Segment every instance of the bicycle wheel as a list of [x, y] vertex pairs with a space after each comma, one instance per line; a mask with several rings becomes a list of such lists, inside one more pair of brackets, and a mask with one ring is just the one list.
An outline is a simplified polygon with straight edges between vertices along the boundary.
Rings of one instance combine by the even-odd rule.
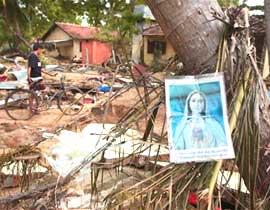
[[9, 93], [5, 100], [5, 105], [4, 107], [6, 112], [11, 119], [16, 120], [26, 120], [30, 119], [33, 115], [35, 110], [37, 110], [38, 106], [38, 99], [35, 93], [29, 90], [25, 89], [17, 89]]
[[67, 88], [61, 92], [58, 98], [58, 107], [64, 114], [69, 115], [73, 115], [77, 114], [82, 110], [84, 105], [83, 102], [83, 92], [78, 88], [74, 87], [70, 87], [68, 88]]
[[49, 95], [43, 94], [40, 90], [37, 94], [37, 95], [39, 99], [39, 108], [38, 106], [39, 111], [47, 111], [51, 106], [51, 102], [48, 96]]
[[51, 105], [51, 103], [45, 99], [44, 98], [41, 104], [40, 102], [39, 109], [41, 112], [43, 111], [46, 111], [50, 109]]

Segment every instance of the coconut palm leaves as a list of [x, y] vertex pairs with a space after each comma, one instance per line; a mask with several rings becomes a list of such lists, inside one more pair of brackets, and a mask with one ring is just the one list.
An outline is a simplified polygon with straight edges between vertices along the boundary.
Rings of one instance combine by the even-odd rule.
[[[110, 96], [108, 102], [118, 97], [126, 91], [132, 91], [137, 98], [133, 105], [123, 116], [109, 134], [104, 137], [108, 142], [91, 154], [76, 168], [67, 177], [75, 177], [80, 170], [98, 157], [98, 163], [93, 164], [91, 170], [91, 192], [102, 198], [108, 209], [191, 209], [189, 198], [190, 194], [195, 193], [197, 197], [196, 209], [213, 209], [221, 207], [221, 200], [225, 200], [233, 205], [235, 209], [266, 209], [269, 205], [269, 173], [270, 159], [268, 154], [270, 150], [269, 141], [269, 134], [270, 118], [268, 113], [269, 103], [266, 88], [259, 69], [256, 64], [255, 48], [250, 41], [250, 36], [247, 28], [238, 28], [225, 35], [219, 50], [217, 66], [217, 71], [224, 71], [228, 89], [227, 96], [229, 107], [229, 118], [236, 156], [235, 160], [201, 163], [190, 163], [178, 165], [169, 163], [168, 156], [160, 152], [168, 149], [167, 140], [164, 92], [164, 83], [152, 75], [136, 80], [134, 85], [128, 87], [120, 92]], [[117, 142], [117, 138], [126, 134], [130, 128], [140, 130], [142, 134], [126, 141], [134, 142], [136, 140], [139, 146], [131, 153], [124, 150], [118, 153], [119, 157], [112, 162], [106, 162], [104, 155], [116, 142], [119, 147], [125, 142]], [[105, 178], [105, 173], [109, 174], [109, 186], [106, 187]], [[225, 183], [220, 181], [219, 176], [226, 177]], [[230, 186], [231, 180], [235, 182], [236, 187]], [[244, 184], [248, 190], [241, 189]], [[55, 194], [61, 194], [61, 188]]]
[[[188, 194], [192, 191], [201, 192], [201, 203], [205, 202], [209, 209], [220, 206], [219, 198], [230, 196], [229, 202], [239, 209], [251, 209], [260, 208], [264, 209], [268, 202], [269, 186], [269, 180], [263, 181], [261, 176], [258, 179], [258, 174], [262, 171], [268, 170], [266, 165], [261, 163], [263, 159], [267, 159], [268, 151], [268, 142], [264, 135], [264, 142], [262, 139], [264, 132], [261, 128], [269, 128], [269, 117], [266, 111], [268, 107], [268, 99], [265, 85], [263, 81], [255, 61], [254, 47], [250, 41], [248, 30], [237, 31], [234, 35], [238, 44], [236, 50], [238, 51], [235, 56], [235, 51], [228, 50], [230, 47], [223, 43], [220, 56], [233, 57], [239, 65], [226, 65], [231, 59], [220, 58], [221, 66], [226, 67], [228, 71], [224, 73], [234, 76], [231, 93], [228, 92], [230, 107], [230, 120], [232, 135], [234, 141], [235, 149], [237, 155], [234, 163], [230, 161], [218, 162], [219, 163], [188, 164], [179, 165], [169, 164], [159, 170], [152, 170], [150, 174], [145, 179], [130, 186], [124, 186], [106, 197], [107, 207], [110, 209], [118, 209], [122, 207], [132, 207], [152, 209], [186, 209]], [[232, 180], [238, 182], [238, 190], [229, 189], [226, 184], [219, 183], [215, 184], [218, 171], [225, 174], [226, 169], [232, 172], [227, 183], [233, 178], [233, 173], [240, 174], [239, 178]], [[133, 122], [137, 121], [143, 116], [151, 116], [148, 114], [142, 114], [149, 110], [157, 110], [148, 105], [144, 112], [135, 111], [130, 113], [128, 118], [122, 120], [123, 124], [131, 126], [132, 120], [127, 120], [136, 117]], [[150, 128], [154, 130], [156, 113], [152, 113], [151, 118], [151, 123], [146, 128], [145, 134], [150, 132]], [[166, 141], [166, 136], [161, 135], [160, 141]], [[248, 191], [241, 190], [243, 185], [246, 185]], [[154, 162], [154, 168], [157, 168], [158, 163]], [[228, 86], [231, 85], [229, 79], [227, 81]], [[208, 203], [210, 197], [213, 201]], [[234, 68], [229, 71], [228, 67]], [[162, 99], [159, 104], [163, 105]], [[151, 138], [145, 141], [153, 140]], [[262, 153], [262, 147], [265, 148]]]

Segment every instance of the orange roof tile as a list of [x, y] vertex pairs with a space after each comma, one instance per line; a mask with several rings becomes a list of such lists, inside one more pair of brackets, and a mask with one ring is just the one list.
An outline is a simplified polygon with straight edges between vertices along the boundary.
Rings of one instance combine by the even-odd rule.
[[94, 39], [96, 35], [100, 30], [99, 28], [95, 27], [88, 27], [75, 24], [58, 22], [55, 22], [50, 28], [42, 37], [42, 38], [40, 39], [45, 40], [48, 35], [57, 27], [64, 31], [67, 34], [73, 39]]
[[55, 24], [69, 35], [73, 38], [76, 39], [89, 39], [94, 38], [94, 37], [99, 30], [98, 28], [94, 27], [88, 27], [82, 26], [75, 24], [67, 23], [55, 22]]

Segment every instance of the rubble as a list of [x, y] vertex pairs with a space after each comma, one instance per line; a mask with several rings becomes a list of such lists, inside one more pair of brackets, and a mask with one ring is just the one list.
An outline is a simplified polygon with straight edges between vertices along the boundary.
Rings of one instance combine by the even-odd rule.
[[[76, 86], [83, 90], [85, 94], [84, 99], [85, 107], [83, 112], [77, 116], [63, 116], [53, 107], [28, 121], [13, 121], [6, 116], [3, 110], [0, 119], [1, 130], [6, 132], [1, 138], [0, 158], [6, 157], [1, 163], [2, 172], [7, 167], [6, 173], [1, 175], [4, 184], [0, 186], [2, 193], [0, 197], [0, 206], [13, 206], [12, 208], [23, 206], [33, 206], [30, 208], [50, 209], [49, 206], [55, 206], [53, 197], [57, 195], [59, 203], [55, 204], [64, 209], [90, 207], [96, 209], [104, 207], [104, 199], [113, 190], [112, 185], [111, 174], [123, 169], [130, 175], [115, 177], [112, 183], [122, 183], [133, 184], [133, 179], [137, 179], [144, 174], [143, 170], [133, 178], [129, 177], [133, 172], [133, 167], [141, 169], [145, 168], [150, 169], [156, 157], [155, 153], [159, 153], [159, 160], [168, 161], [168, 148], [164, 145], [146, 143], [141, 140], [146, 122], [139, 122], [140, 131], [132, 129], [126, 133], [112, 140], [112, 144], [107, 138], [119, 133], [110, 131], [117, 127], [116, 123], [122, 118], [124, 113], [130, 109], [135, 104], [139, 98], [132, 79], [124, 65], [116, 65], [115, 68], [98, 66], [84, 66], [77, 64], [51, 64], [45, 66], [45, 70], [51, 73], [58, 73], [55, 77], [44, 75], [45, 81], [51, 83], [57, 90], [59, 81], [62, 77], [68, 85]], [[15, 66], [14, 59], [10, 59], [3, 64], [6, 68], [2, 75], [12, 74], [13, 76], [7, 76], [7, 80], [0, 83], [0, 94], [3, 101], [8, 91], [19, 87], [22, 81], [26, 81], [25, 74], [25, 62], [22, 70], [14, 70]], [[103, 169], [105, 189], [96, 197], [95, 188], [100, 187], [100, 183], [95, 183], [93, 188], [93, 177], [96, 171]], [[96, 153], [109, 145], [111, 147], [102, 155]], [[137, 150], [146, 150], [140, 155], [134, 155]], [[28, 169], [23, 173], [19, 173], [23, 168]], [[16, 167], [18, 171], [8, 170]], [[139, 88], [142, 94], [146, 90]], [[149, 158], [149, 153], [153, 153], [153, 157]], [[21, 151], [21, 146], [28, 149]], [[136, 80], [140, 80], [139, 74]]]
[[[0, 109], [0, 128], [2, 132], [0, 139], [0, 184], [0, 207], [14, 209], [103, 209], [114, 202], [120, 203], [123, 208], [133, 207], [139, 209], [136, 205], [135, 195], [143, 197], [140, 193], [147, 192], [151, 196], [159, 196], [160, 200], [168, 195], [173, 179], [177, 181], [183, 176], [192, 181], [194, 177], [203, 176], [207, 178], [209, 174], [196, 173], [196, 166], [193, 162], [182, 168], [170, 165], [166, 137], [165, 106], [161, 103], [165, 96], [162, 89], [164, 77], [171, 71], [168, 63], [163, 72], [153, 74], [145, 67], [141, 65], [135, 65], [133, 69], [127, 64], [101, 66], [95, 65], [83, 65], [76, 63], [59, 63], [46, 64], [45, 69], [51, 73], [58, 73], [55, 77], [44, 75], [46, 81], [52, 84], [57, 90], [60, 78], [65, 78], [65, 83], [81, 88], [84, 93], [84, 111], [77, 116], [63, 116], [54, 107], [26, 122], [20, 121], [13, 122]], [[14, 57], [2, 59], [0, 67], [0, 100], [3, 101], [8, 91], [18, 87], [18, 83], [25, 81], [25, 59], [23, 68], [17, 65], [23, 60]], [[225, 170], [218, 177], [221, 187], [238, 190], [239, 182], [230, 183], [222, 178], [230, 176]], [[235, 180], [239, 178], [238, 174], [234, 173]], [[245, 187], [243, 193], [249, 193]], [[150, 191], [150, 187], [157, 190]], [[182, 67], [178, 66], [180, 72]], [[191, 173], [193, 177], [188, 177]]]

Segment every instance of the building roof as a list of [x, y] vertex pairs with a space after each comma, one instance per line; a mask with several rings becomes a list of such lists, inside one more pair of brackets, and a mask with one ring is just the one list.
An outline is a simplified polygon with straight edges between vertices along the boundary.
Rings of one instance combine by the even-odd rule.
[[144, 28], [143, 35], [144, 36], [164, 36], [164, 33], [161, 28], [158, 24], [154, 24], [156, 25], [152, 25], [145, 29]]
[[95, 35], [99, 32], [99, 28], [95, 27], [88, 27], [75, 24], [58, 22], [55, 22], [50, 28], [44, 35], [42, 38], [42, 40], [46, 39], [47, 36], [57, 27], [58, 27], [71, 37], [71, 38], [76, 39], [91, 39], [95, 38]]

